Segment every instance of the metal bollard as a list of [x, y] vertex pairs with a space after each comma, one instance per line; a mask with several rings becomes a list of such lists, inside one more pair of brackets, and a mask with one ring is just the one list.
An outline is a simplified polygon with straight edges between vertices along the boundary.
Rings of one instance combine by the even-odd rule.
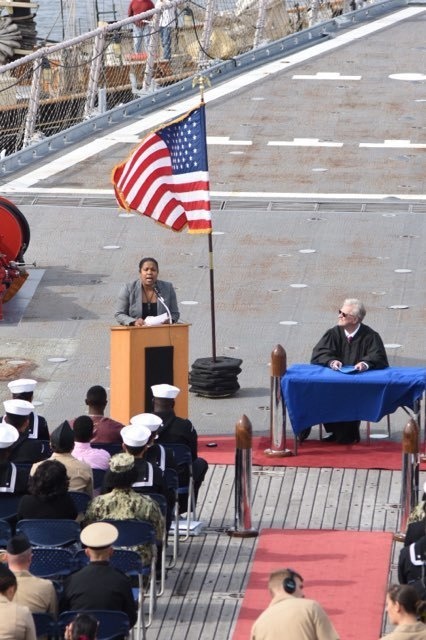
[[419, 428], [417, 423], [412, 417], [405, 426], [403, 430], [402, 441], [402, 468], [401, 491], [401, 508], [400, 531], [394, 534], [394, 540], [400, 541], [404, 539], [406, 529], [407, 521], [411, 511], [416, 505], [418, 501], [419, 467], [420, 460], [419, 451]]
[[272, 457], [285, 457], [292, 456], [293, 452], [286, 448], [286, 409], [281, 389], [281, 378], [285, 373], [287, 369], [287, 359], [285, 350], [281, 345], [277, 345], [271, 353], [271, 382], [270, 405], [270, 448], [264, 450], [265, 455]]
[[235, 469], [235, 526], [227, 531], [228, 535], [235, 537], [257, 537], [258, 531], [252, 528], [251, 513], [251, 487], [252, 465], [252, 426], [250, 420], [244, 414], [236, 425], [236, 446]]

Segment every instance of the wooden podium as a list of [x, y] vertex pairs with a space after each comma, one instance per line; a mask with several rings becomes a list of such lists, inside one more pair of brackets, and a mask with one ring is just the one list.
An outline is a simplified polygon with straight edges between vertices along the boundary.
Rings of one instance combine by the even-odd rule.
[[110, 416], [126, 425], [132, 416], [146, 412], [152, 412], [152, 385], [166, 383], [179, 387], [180, 392], [176, 399], [175, 411], [178, 417], [188, 418], [188, 375], [189, 367], [188, 344], [188, 324], [174, 324], [145, 327], [137, 327], [117, 326], [111, 327], [110, 382]]

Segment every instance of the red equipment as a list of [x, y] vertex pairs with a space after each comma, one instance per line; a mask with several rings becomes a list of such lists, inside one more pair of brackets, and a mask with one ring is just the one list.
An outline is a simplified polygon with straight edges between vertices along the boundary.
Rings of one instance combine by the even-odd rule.
[[30, 238], [30, 231], [28, 223], [25, 217], [19, 209], [11, 202], [5, 198], [0, 197], [0, 320], [3, 319], [2, 305], [13, 297], [23, 284], [28, 276], [28, 273], [21, 267], [25, 266], [23, 262], [23, 256], [29, 244]]

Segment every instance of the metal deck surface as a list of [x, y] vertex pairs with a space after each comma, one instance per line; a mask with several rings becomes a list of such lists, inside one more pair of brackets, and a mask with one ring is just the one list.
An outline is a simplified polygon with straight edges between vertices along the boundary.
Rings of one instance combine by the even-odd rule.
[[[426, 9], [419, 5], [417, 14], [290, 66], [284, 57], [278, 71], [257, 80], [211, 101], [206, 95], [213, 213], [217, 344], [217, 354], [242, 358], [241, 391], [231, 399], [211, 400], [190, 396], [190, 417], [201, 434], [232, 433], [241, 414], [249, 416], [256, 434], [269, 431], [269, 364], [271, 350], [279, 343], [286, 349], [289, 363], [308, 361], [313, 344], [334, 322], [343, 297], [361, 297], [368, 308], [365, 322], [381, 332], [392, 365], [424, 366], [426, 193], [425, 184], [426, 106], [425, 48]], [[35, 396], [51, 427], [84, 411], [85, 391], [93, 384], [109, 385], [109, 333], [120, 283], [136, 277], [138, 260], [146, 254], [158, 257], [162, 278], [175, 283], [183, 321], [190, 322], [190, 361], [211, 355], [207, 238], [184, 233], [177, 235], [141, 217], [120, 217], [108, 181], [113, 164], [122, 161], [143, 134], [144, 122], [129, 122], [127, 130], [111, 130], [114, 143], [105, 151], [84, 156], [84, 149], [71, 149], [78, 163], [66, 156], [0, 179], [0, 191], [23, 209], [31, 228], [31, 243], [25, 259], [38, 265], [16, 299], [5, 307], [5, 320], [1, 326], [1, 357], [30, 361], [27, 373], [40, 381]], [[148, 634], [149, 638], [230, 638], [256, 542], [231, 540], [221, 530], [233, 524], [232, 468], [212, 467], [200, 497], [207, 534], [184, 545], [178, 568], [170, 573], [166, 595], [159, 600], [158, 616]], [[270, 468], [255, 474], [253, 519], [256, 527], [374, 529], [393, 531], [397, 526], [398, 511], [389, 506], [399, 501], [400, 473], [381, 471]], [[308, 496], [308, 487], [321, 487], [321, 500], [306, 520], [301, 515]], [[393, 418], [393, 437], [397, 441], [408, 416], [399, 411]], [[390, 77], [395, 74], [419, 74], [404, 80]], [[6, 381], [1, 381], [1, 397], [8, 397]], [[166, 109], [164, 119], [177, 115], [172, 108]], [[340, 490], [343, 473], [349, 495]], [[241, 142], [230, 145], [218, 137]], [[351, 513], [351, 504], [363, 505]]]

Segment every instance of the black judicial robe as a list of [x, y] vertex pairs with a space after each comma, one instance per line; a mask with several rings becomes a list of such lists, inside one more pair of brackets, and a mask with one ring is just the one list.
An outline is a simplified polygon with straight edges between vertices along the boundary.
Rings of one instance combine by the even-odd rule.
[[380, 335], [372, 329], [366, 325], [361, 324], [351, 343], [348, 342], [343, 327], [336, 326], [328, 330], [314, 347], [311, 358], [311, 364], [315, 364], [324, 366], [328, 366], [332, 360], [339, 360], [345, 365], [354, 365], [360, 362], [366, 362], [370, 369], [380, 369], [387, 368], [389, 365], [384, 345]]

